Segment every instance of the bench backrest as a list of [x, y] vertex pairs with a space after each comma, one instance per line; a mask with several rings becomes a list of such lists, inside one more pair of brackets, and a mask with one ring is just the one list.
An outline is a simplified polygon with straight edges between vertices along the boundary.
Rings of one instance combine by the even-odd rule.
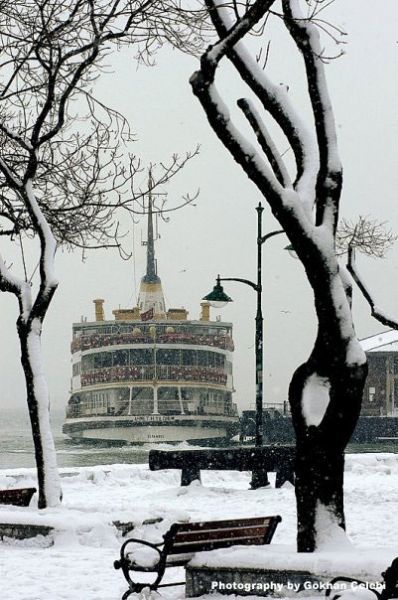
[[210, 521], [191, 523], [182, 523], [174, 524], [165, 536], [165, 549], [168, 556], [179, 554], [187, 554], [227, 547], [234, 545], [261, 545], [270, 543], [281, 517], [277, 516], [246, 518], [232, 520]]
[[31, 499], [33, 495], [37, 490], [33, 486], [28, 488], [12, 488], [4, 490], [0, 490], [0, 504], [10, 504], [20, 506], [29, 506]]
[[216, 470], [234, 470], [243, 471], [255, 468], [263, 468], [270, 471], [277, 469], [281, 465], [293, 465], [295, 454], [295, 446], [279, 446], [243, 447], [234, 448], [214, 449], [210, 448], [190, 450], [150, 450], [149, 457], [149, 470], [174, 469], [185, 469], [191, 467], [201, 470], [205, 469]]

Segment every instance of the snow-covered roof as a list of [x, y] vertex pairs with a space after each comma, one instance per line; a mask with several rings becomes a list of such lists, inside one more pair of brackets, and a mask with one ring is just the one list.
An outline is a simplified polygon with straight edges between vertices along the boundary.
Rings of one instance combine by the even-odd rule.
[[359, 340], [363, 350], [367, 352], [372, 351], [398, 351], [398, 330], [390, 330], [385, 332]]

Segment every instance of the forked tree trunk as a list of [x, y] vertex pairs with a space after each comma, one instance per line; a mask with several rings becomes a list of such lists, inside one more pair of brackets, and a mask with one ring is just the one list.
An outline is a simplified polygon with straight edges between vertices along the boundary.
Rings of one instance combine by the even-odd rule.
[[[291, 382], [289, 396], [297, 441], [296, 490], [298, 517], [298, 551], [314, 551], [321, 542], [321, 530], [324, 526], [339, 533], [344, 526], [343, 488], [344, 450], [356, 425], [360, 410], [363, 388], [367, 372], [366, 358], [357, 341], [352, 321], [349, 282], [339, 267], [335, 251], [335, 240], [342, 186], [342, 168], [337, 150], [337, 141], [332, 107], [327, 88], [323, 63], [323, 48], [316, 25], [296, 0], [282, 0], [283, 21], [303, 58], [315, 129], [315, 136], [304, 126], [285, 92], [265, 75], [241, 43], [246, 35], [270, 13], [274, 0], [254, 0], [240, 12], [215, 0], [206, 0], [209, 13], [220, 39], [201, 56], [200, 69], [193, 74], [190, 81], [194, 92], [203, 106], [211, 126], [226, 148], [266, 199], [293, 246], [304, 267], [313, 291], [318, 323], [317, 340], [309, 360], [297, 370]], [[240, 77], [283, 132], [295, 156], [296, 172], [293, 179], [257, 108], [248, 99], [239, 99], [238, 103], [254, 132], [258, 146], [249, 143], [234, 121], [215, 84], [216, 71], [224, 56], [231, 61]]]
[[50, 407], [48, 389], [43, 367], [41, 344], [41, 322], [38, 318], [25, 322], [20, 318], [17, 324], [21, 350], [21, 361], [25, 377], [28, 407], [34, 445], [38, 481], [39, 493], [38, 508], [44, 508], [59, 505], [62, 496], [56, 458], [56, 452], [50, 422]]
[[[317, 549], [325, 534], [330, 538], [339, 533], [337, 527], [345, 529], [343, 484], [344, 478], [344, 450], [355, 428], [360, 413], [362, 393], [367, 373], [367, 364], [348, 365], [342, 360], [332, 360], [339, 355], [338, 349], [332, 354], [316, 347], [309, 361], [297, 369], [290, 384], [289, 397], [296, 436], [296, 497], [298, 522], [297, 541], [298, 552], [311, 552]], [[306, 387], [315, 373], [329, 384], [328, 390], [330, 399], [326, 412], [318, 425], [308, 424], [308, 417], [304, 408]], [[341, 345], [341, 357], [347, 356], [347, 348]]]

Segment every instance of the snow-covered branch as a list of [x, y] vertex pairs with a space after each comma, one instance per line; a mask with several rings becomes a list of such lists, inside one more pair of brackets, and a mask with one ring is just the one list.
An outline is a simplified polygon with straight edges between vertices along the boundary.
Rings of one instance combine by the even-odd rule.
[[15, 276], [11, 273], [10, 269], [6, 264], [3, 258], [0, 253], [0, 291], [10, 292], [14, 294], [18, 297], [21, 295], [23, 287], [23, 280]]
[[305, 18], [301, 10], [299, 0], [283, 0], [282, 4], [285, 17], [285, 22], [297, 46], [303, 55], [307, 76], [309, 93], [313, 111], [318, 143], [320, 166], [317, 181], [317, 195], [319, 199], [317, 203], [317, 224], [325, 224], [334, 232], [337, 226], [338, 211], [342, 182], [342, 168], [337, 148], [337, 142], [334, 117], [325, 76], [324, 65], [321, 59], [322, 51], [320, 44], [320, 37], [318, 29], [310, 20]]
[[259, 143], [265, 154], [271, 166], [276, 177], [284, 188], [292, 187], [292, 181], [280, 154], [262, 119], [249, 99], [240, 99], [237, 103], [250, 124], [257, 138]]
[[398, 329], [398, 318], [388, 315], [377, 306], [369, 289], [361, 278], [356, 264], [355, 253], [355, 249], [353, 246], [349, 246], [347, 264], [347, 269], [370, 307], [372, 316], [382, 324], [394, 329]]
[[1, 132], [7, 137], [13, 140], [19, 144], [23, 149], [28, 151], [32, 150], [32, 146], [29, 141], [24, 138], [8, 128], [7, 126], [0, 122], [0, 132]]
[[[214, 82], [215, 74], [221, 60], [231, 53], [231, 49], [235, 47], [234, 54], [241, 56], [236, 49], [238, 43], [251, 28], [263, 18], [271, 3], [255, 2], [246, 12], [244, 16], [228, 29], [224, 37], [206, 51], [201, 57], [201, 69], [193, 74], [190, 81], [194, 94], [198, 97], [215, 132], [247, 174], [261, 190], [266, 193], [273, 208], [278, 211], [283, 204], [284, 188], [280, 180], [285, 181], [279, 171], [279, 179], [256, 148], [246, 140], [245, 136], [234, 125], [230, 117], [229, 111], [219, 95]], [[220, 23], [220, 12], [212, 2], [208, 0], [208, 5], [211, 5], [211, 17]], [[221, 29], [226, 30], [225, 23]]]
[[40, 287], [29, 318], [43, 318], [46, 312], [52, 296], [58, 284], [58, 281], [55, 275], [54, 261], [57, 246], [56, 241], [47, 221], [44, 216], [35, 196], [32, 180], [28, 180], [25, 185], [25, 192], [24, 199], [27, 205], [27, 209], [33, 221], [35, 229], [39, 237], [41, 246], [40, 259]]
[[[315, 138], [312, 133], [305, 125], [299, 113], [294, 107], [289, 97], [285, 86], [274, 84], [247, 51], [242, 42], [238, 42], [235, 46], [228, 49], [227, 55], [244, 81], [261, 102], [264, 108], [281, 128], [287, 139], [294, 153], [297, 171], [296, 180], [296, 188], [300, 193], [302, 202], [305, 203], [305, 196], [312, 210], [317, 170], [318, 156]], [[213, 7], [213, 0], [207, 0], [212, 19], [220, 38], [224, 38], [233, 26], [231, 11], [221, 0], [216, 0]], [[271, 6], [275, 2], [268, 2], [267, 5]], [[263, 8], [267, 8], [264, 4], [260, 2]]]
[[[199, 99], [214, 130], [235, 159], [259, 188], [266, 191], [275, 209], [281, 206], [284, 189], [273, 172], [267, 165], [259, 151], [255, 148], [233, 124], [227, 107], [219, 95], [216, 87], [213, 82], [215, 70], [215, 64], [211, 51], [202, 56], [201, 70], [193, 74], [190, 80], [194, 93]], [[222, 57], [222, 53], [218, 53], [218, 60]]]
[[2, 172], [8, 184], [9, 185], [13, 188], [21, 188], [22, 186], [22, 182], [20, 178], [15, 174], [12, 168], [10, 168], [8, 164], [0, 157], [0, 172]]

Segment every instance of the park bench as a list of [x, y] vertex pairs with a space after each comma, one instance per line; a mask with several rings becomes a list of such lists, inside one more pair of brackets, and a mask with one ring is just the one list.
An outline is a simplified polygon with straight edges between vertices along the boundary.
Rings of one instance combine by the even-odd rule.
[[4, 490], [0, 490], [0, 504], [6, 504], [20, 506], [29, 506], [32, 497], [37, 490], [33, 487], [29, 487], [27, 488], [12, 488]]
[[268, 484], [268, 472], [276, 472], [276, 478], [275, 487], [280, 487], [287, 481], [294, 483], [295, 446], [262, 446], [260, 447], [248, 447], [183, 450], [151, 450], [149, 454], [149, 468], [154, 471], [165, 469], [181, 469], [181, 485], [185, 486], [196, 480], [200, 480], [200, 470], [222, 470], [253, 471], [253, 480], [261, 481], [263, 486]]
[[[163, 537], [164, 541], [157, 544], [134, 538], [127, 539], [120, 548], [120, 559], [114, 562], [114, 569], [121, 569], [129, 585], [129, 589], [122, 595], [122, 600], [126, 600], [130, 594], [142, 591], [146, 587], [155, 590], [159, 587], [166, 587], [186, 584], [182, 582], [161, 584], [166, 568], [170, 567], [185, 566], [191, 559], [196, 552], [206, 551], [238, 545], [261, 545], [270, 543], [281, 517], [273, 516], [189, 523], [175, 523]], [[139, 544], [153, 549], [158, 554], [156, 564], [148, 566], [141, 566], [131, 556], [127, 549], [132, 544]], [[130, 576], [130, 572], [156, 572], [156, 577], [152, 583], [134, 582]]]
[[[390, 566], [383, 572], [381, 574], [383, 580], [378, 583], [379, 590], [373, 581], [371, 589], [377, 600], [389, 600], [398, 598], [398, 557], [392, 561]], [[328, 587], [325, 594], [325, 598], [331, 597], [332, 600], [337, 600], [340, 598], [344, 599], [344, 587], [342, 588], [341, 584], [347, 584], [347, 591], [351, 598], [352, 589], [354, 583], [356, 588], [369, 589], [369, 582], [345, 576], [337, 576], [328, 582]], [[337, 591], [333, 588], [337, 585]]]

